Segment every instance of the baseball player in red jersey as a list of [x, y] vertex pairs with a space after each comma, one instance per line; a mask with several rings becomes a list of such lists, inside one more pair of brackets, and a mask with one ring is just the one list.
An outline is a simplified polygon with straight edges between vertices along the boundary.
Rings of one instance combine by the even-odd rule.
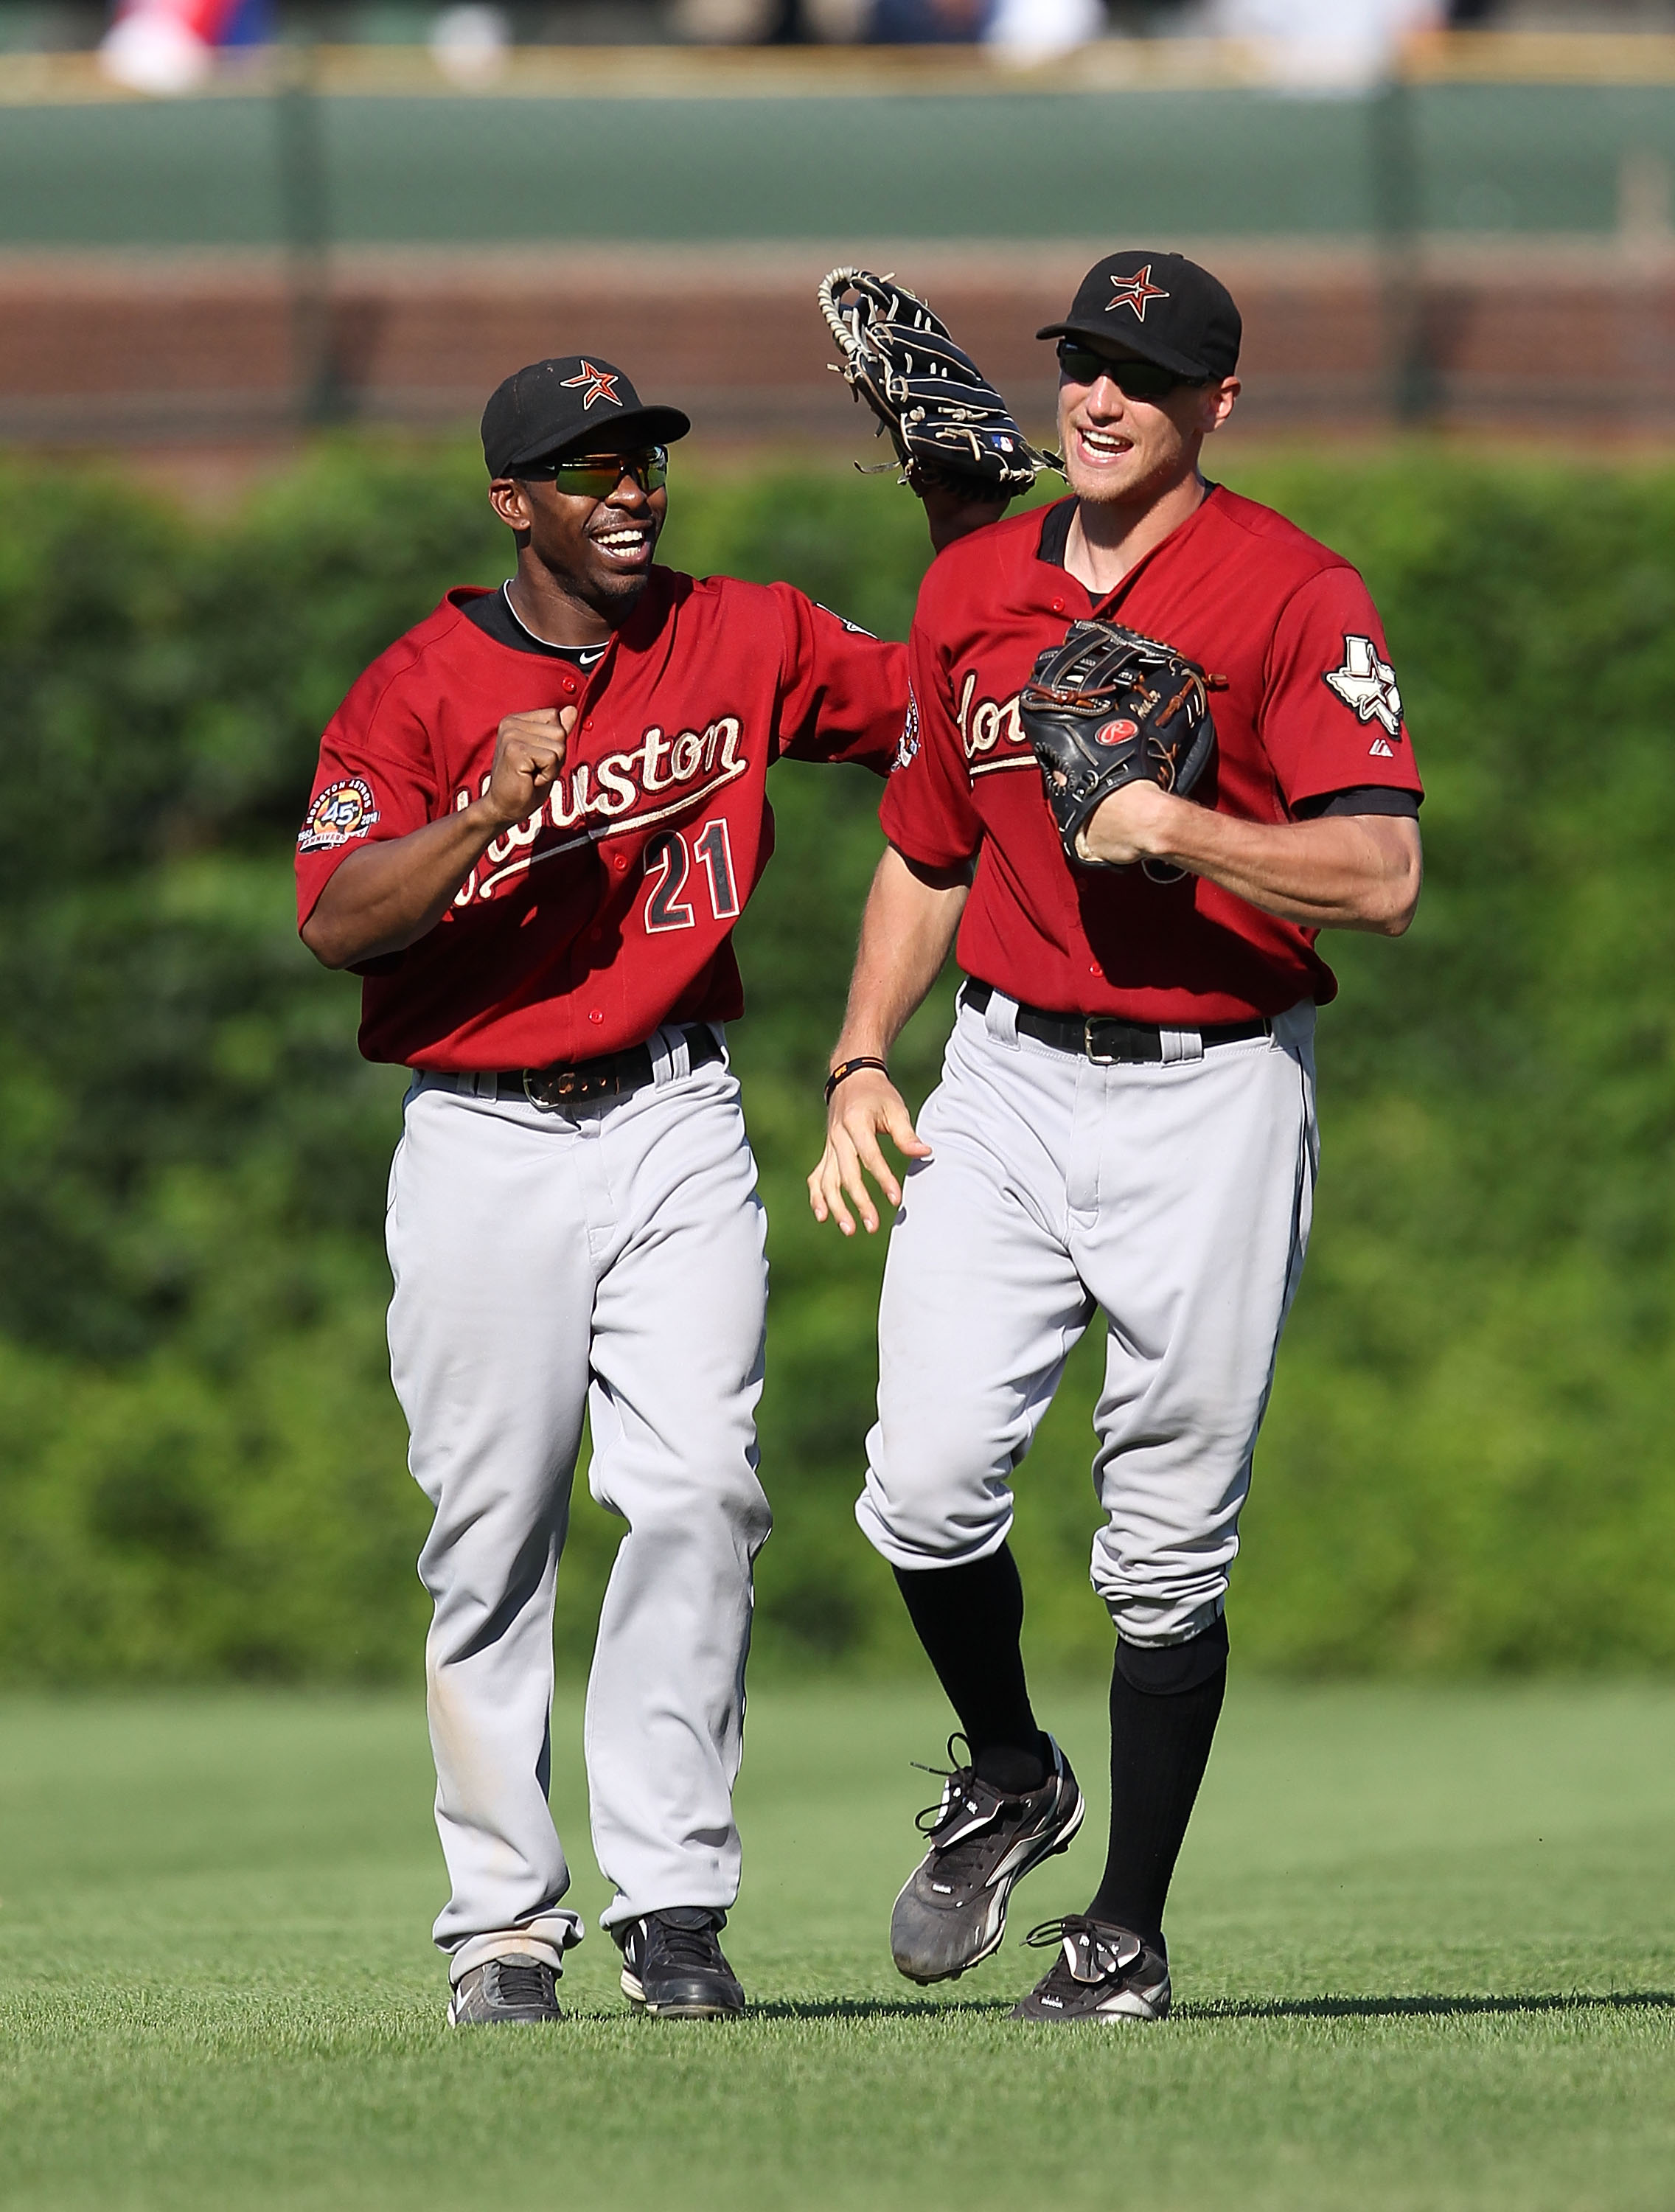
[[482, 421], [492, 507], [516, 536], [516, 576], [499, 592], [458, 588], [361, 677], [327, 729], [297, 860], [301, 933], [324, 963], [364, 975], [363, 1052], [414, 1070], [389, 1191], [391, 1374], [411, 1431], [410, 1468], [436, 1510], [420, 1570], [435, 1604], [426, 1660], [438, 1825], [452, 1887], [434, 1939], [450, 1958], [453, 2022], [553, 2019], [564, 1950], [582, 1937], [547, 1801], [555, 1580], [585, 1413], [592, 1416], [592, 1493], [627, 1523], [604, 1605], [587, 1700], [586, 1747], [595, 1851], [616, 1893], [604, 1919], [623, 1953], [623, 1989], [650, 2012], [689, 2017], [737, 2012], [744, 2000], [718, 1941], [740, 1878], [731, 1792], [738, 1765], [753, 1559], [770, 1525], [756, 1462], [766, 1283], [763, 1216], [721, 1026], [743, 1008], [730, 935], [773, 848], [765, 773], [781, 757], [883, 763], [901, 725], [906, 657], [785, 586], [690, 578], [652, 565], [665, 509], [666, 445], [690, 427], [677, 409], [646, 406], [610, 362], [576, 356], [525, 368], [495, 392]]
[[[1337, 986], [1314, 942], [1324, 926], [1401, 933], [1419, 893], [1418, 781], [1377, 612], [1354, 568], [1272, 511], [1205, 481], [1199, 449], [1235, 404], [1240, 317], [1222, 285], [1179, 255], [1125, 252], [1091, 270], [1060, 325], [1059, 425], [1071, 496], [954, 544], [926, 576], [910, 642], [911, 703], [881, 814], [889, 844], [871, 892], [811, 1200], [817, 1217], [877, 1228], [869, 1173], [897, 1212], [882, 1293], [878, 1413], [858, 1518], [888, 1561], [964, 1732], [969, 1760], [950, 1774], [925, 1856], [895, 1903], [891, 1945], [901, 1972], [922, 1984], [962, 1974], [999, 1947], [1012, 1885], [1076, 1834], [1083, 1803], [1065, 1755], [1035, 1720], [1019, 1650], [1023, 1595], [1009, 1547], [1012, 1483], [1075, 1342], [1099, 1315], [1108, 1348], [1093, 1474], [1106, 1521], [1094, 1542], [1092, 1578], [1118, 1632], [1111, 1689], [1112, 1817], [1107, 1866], [1087, 1910], [1033, 1934], [1056, 1959], [1017, 2014], [1036, 2022], [1162, 2017], [1170, 2004], [1162, 1908], [1220, 1711], [1228, 1648], [1223, 1605], [1279, 1335], [1302, 1266], [1315, 1176], [1313, 1027]], [[1093, 616], [1163, 641], [1215, 676], [1216, 767], [1191, 800], [1138, 781], [1102, 801], [1073, 865], [1062, 845], [1017, 706], [1038, 655]], [[966, 981], [941, 1082], [914, 1126], [882, 1063], [941, 968], [956, 933]], [[879, 1146], [883, 1133], [910, 1159], [904, 1194]]]

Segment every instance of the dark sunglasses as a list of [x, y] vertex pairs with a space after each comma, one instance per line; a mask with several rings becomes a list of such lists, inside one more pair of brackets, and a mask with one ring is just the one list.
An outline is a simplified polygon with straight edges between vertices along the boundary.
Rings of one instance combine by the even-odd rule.
[[1126, 397], [1156, 399], [1181, 386], [1199, 386], [1209, 380], [1182, 377], [1159, 364], [1140, 360], [1120, 360], [1068, 341], [1059, 342], [1056, 355], [1065, 374], [1075, 383], [1090, 385], [1108, 376]]
[[655, 447], [633, 453], [565, 456], [537, 465], [523, 472], [530, 478], [551, 479], [558, 489], [570, 495], [604, 500], [616, 491], [625, 475], [631, 476], [647, 494], [666, 486], [668, 455], [665, 447]]

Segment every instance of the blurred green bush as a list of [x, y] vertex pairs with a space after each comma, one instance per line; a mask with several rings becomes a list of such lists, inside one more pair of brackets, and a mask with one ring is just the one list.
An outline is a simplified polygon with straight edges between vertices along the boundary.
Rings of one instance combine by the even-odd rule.
[[[411, 1565], [425, 1520], [384, 1367], [381, 1204], [403, 1079], [355, 1055], [355, 984], [318, 970], [294, 939], [288, 854], [321, 725], [356, 672], [452, 582], [502, 576], [507, 549], [463, 450], [353, 441], [329, 446], [223, 527], [193, 526], [108, 476], [14, 468], [0, 490], [0, 1675], [13, 1681], [210, 1676], [365, 1679], [416, 1667], [425, 1610]], [[1675, 840], [1675, 476], [1475, 465], [1419, 450], [1375, 463], [1242, 470], [1235, 478], [1359, 561], [1385, 612], [1427, 776], [1428, 892], [1408, 939], [1333, 941], [1344, 991], [1321, 1024], [1325, 1168], [1314, 1255], [1281, 1359], [1230, 1614], [1242, 1656], [1297, 1671], [1661, 1665], [1675, 1658], [1675, 1498], [1666, 1431], [1675, 1397], [1672, 844]], [[871, 778], [790, 766], [776, 773], [780, 855], [739, 932], [752, 1012], [733, 1039], [771, 1214], [774, 1292], [762, 1461], [780, 1527], [761, 1564], [760, 1664], [895, 1666], [909, 1655], [889, 1581], [849, 1518], [870, 1407], [878, 1249], [816, 1237], [800, 1189], [821, 1130], [818, 1085], [877, 839]], [[903, 635], [925, 553], [916, 508], [900, 493], [833, 474], [678, 480], [665, 556], [679, 566], [792, 579], [870, 626]], [[1038, 1661], [1099, 1664], [1109, 1632], [1086, 1583], [1091, 1406], [1100, 1347], [1085, 1341], [1021, 1480], [1018, 1536]], [[582, 1498], [560, 1588], [561, 1652], [583, 1662], [616, 1528]], [[951, 979], [904, 1042], [909, 1089], [933, 1081]]]

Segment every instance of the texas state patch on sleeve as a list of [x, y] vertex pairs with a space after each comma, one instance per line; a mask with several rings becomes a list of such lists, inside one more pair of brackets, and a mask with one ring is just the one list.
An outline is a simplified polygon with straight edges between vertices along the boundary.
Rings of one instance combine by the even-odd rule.
[[1383, 734], [1375, 732], [1369, 750], [1375, 756], [1393, 757], [1393, 739], [1401, 739], [1403, 702], [1392, 665], [1382, 659], [1371, 637], [1352, 634], [1344, 635], [1343, 665], [1325, 673], [1324, 681], [1343, 704], [1352, 709], [1362, 724], [1379, 723]]
[[304, 853], [334, 848], [367, 834], [380, 818], [371, 787], [361, 777], [352, 777], [334, 783], [320, 792], [313, 800], [298, 839], [298, 849]]

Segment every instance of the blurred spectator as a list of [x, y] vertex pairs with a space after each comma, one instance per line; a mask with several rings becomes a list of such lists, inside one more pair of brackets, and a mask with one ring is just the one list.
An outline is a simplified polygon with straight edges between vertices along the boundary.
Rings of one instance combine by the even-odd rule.
[[1008, 58], [1027, 62], [1065, 52], [1103, 35], [1108, 24], [1102, 0], [875, 0], [868, 35], [875, 44], [986, 43]]
[[1026, 64], [1065, 52], [1103, 36], [1107, 27], [1106, 11], [1100, 0], [998, 0], [984, 35], [986, 43], [1004, 58]]
[[1353, 93], [1365, 88], [1386, 75], [1404, 39], [1418, 31], [1442, 27], [1447, 12], [1442, 0], [1209, 0], [1200, 16], [1201, 27], [1211, 35], [1259, 40], [1265, 44], [1274, 82], [1289, 90]]
[[210, 75], [216, 49], [259, 46], [273, 37], [272, 0], [124, 0], [100, 49], [100, 63], [107, 76], [131, 88], [161, 95], [179, 94], [193, 89]]
[[511, 26], [501, 8], [482, 3], [482, 0], [465, 0], [465, 4], [447, 5], [436, 15], [428, 41], [431, 52], [442, 73], [458, 84], [477, 84], [493, 80], [505, 67], [511, 40]]
[[997, 0], [875, 0], [869, 35], [874, 43], [919, 45], [975, 42], [984, 37], [996, 9]]

